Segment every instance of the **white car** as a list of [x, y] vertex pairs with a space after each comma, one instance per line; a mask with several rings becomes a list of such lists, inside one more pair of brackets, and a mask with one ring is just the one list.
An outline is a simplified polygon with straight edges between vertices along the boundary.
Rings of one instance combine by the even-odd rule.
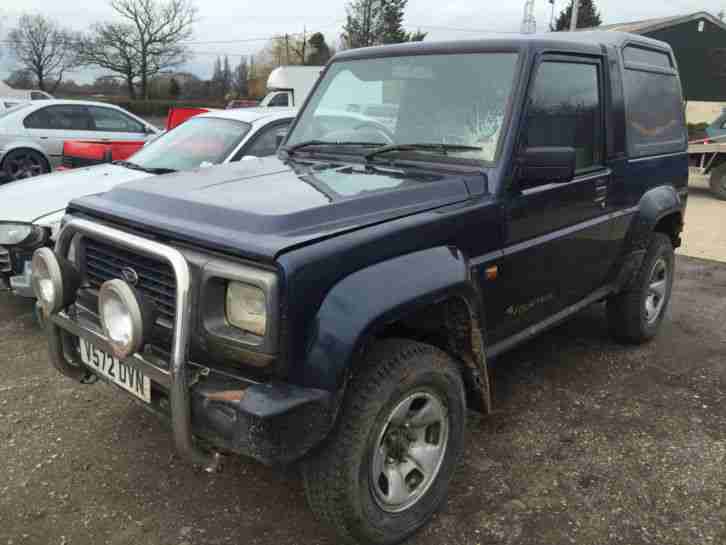
[[245, 109], [215, 111], [195, 116], [149, 143], [127, 160], [62, 172], [14, 182], [0, 186], [0, 281], [4, 280], [20, 296], [33, 297], [30, 281], [30, 261], [33, 251], [41, 246], [51, 244], [58, 230], [67, 204], [75, 198], [107, 191], [119, 184], [161, 174], [272, 155], [276, 152], [297, 110], [290, 108], [249, 108]]
[[61, 163], [64, 140], [144, 141], [159, 134], [160, 129], [117, 106], [98, 102], [61, 100], [50, 99], [26, 102], [0, 113], [0, 181], [12, 181], [48, 173]]
[[0, 114], [5, 112], [22, 104], [29, 102], [29, 101], [21, 98], [11, 97], [4, 97], [0, 96]]

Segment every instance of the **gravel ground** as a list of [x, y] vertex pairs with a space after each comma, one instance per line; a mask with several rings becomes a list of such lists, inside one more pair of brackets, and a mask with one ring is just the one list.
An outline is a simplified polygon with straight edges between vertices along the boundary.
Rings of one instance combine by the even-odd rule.
[[[494, 374], [496, 413], [490, 417], [468, 416], [468, 447], [453, 482], [449, 501], [430, 525], [409, 542], [422, 545], [454, 544], [726, 544], [726, 339], [723, 318], [726, 313], [726, 265], [680, 256], [671, 312], [657, 341], [642, 347], [619, 346], [608, 338], [602, 305], [584, 311], [573, 320], [499, 359]], [[167, 427], [108, 385], [82, 386], [60, 376], [49, 367], [43, 336], [34, 326], [29, 306], [0, 293], [0, 535], [0, 544], [79, 545], [122, 544], [146, 545], [257, 544], [335, 544], [335, 536], [312, 519], [306, 507], [300, 481], [294, 468], [278, 471], [244, 459], [228, 459], [223, 473], [210, 476], [193, 471], [175, 456]]]

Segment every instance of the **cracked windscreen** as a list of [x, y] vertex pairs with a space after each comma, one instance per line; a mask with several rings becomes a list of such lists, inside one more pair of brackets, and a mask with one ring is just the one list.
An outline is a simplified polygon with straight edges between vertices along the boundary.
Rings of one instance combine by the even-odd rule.
[[[491, 162], [496, 159], [517, 64], [517, 53], [492, 52], [457, 54], [404, 56], [335, 62], [331, 65], [302, 114], [287, 142], [288, 146], [314, 141], [318, 144], [360, 143], [366, 152], [376, 145], [430, 145], [429, 149], [404, 150], [405, 152]], [[430, 146], [441, 145], [469, 147], [473, 149], [458, 149]]]

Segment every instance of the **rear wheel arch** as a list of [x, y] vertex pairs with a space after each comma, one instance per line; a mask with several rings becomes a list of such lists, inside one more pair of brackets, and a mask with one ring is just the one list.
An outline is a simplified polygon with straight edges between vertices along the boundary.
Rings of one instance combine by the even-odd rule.
[[653, 228], [653, 232], [659, 232], [669, 237], [674, 248], [680, 247], [680, 234], [683, 228], [683, 215], [681, 211], [671, 211], [663, 215], [658, 219]]

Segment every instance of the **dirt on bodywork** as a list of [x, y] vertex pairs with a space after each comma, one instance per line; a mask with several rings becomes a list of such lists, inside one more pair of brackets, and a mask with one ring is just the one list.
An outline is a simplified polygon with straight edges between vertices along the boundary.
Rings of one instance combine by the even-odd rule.
[[[621, 346], [609, 338], [602, 304], [587, 310], [563, 326], [498, 359], [493, 375], [494, 413], [487, 418], [469, 415], [467, 449], [453, 480], [449, 500], [431, 524], [409, 542], [417, 544], [688, 544], [726, 544], [726, 265], [679, 256], [671, 311], [657, 340], [643, 347]], [[310, 516], [295, 468], [280, 471], [243, 459], [227, 459], [224, 473], [211, 475], [193, 471], [176, 457], [167, 427], [108, 385], [82, 386], [62, 377], [49, 366], [43, 334], [34, 326], [30, 306], [3, 292], [0, 303], [0, 544], [238, 544], [336, 544], [335, 536]]]

